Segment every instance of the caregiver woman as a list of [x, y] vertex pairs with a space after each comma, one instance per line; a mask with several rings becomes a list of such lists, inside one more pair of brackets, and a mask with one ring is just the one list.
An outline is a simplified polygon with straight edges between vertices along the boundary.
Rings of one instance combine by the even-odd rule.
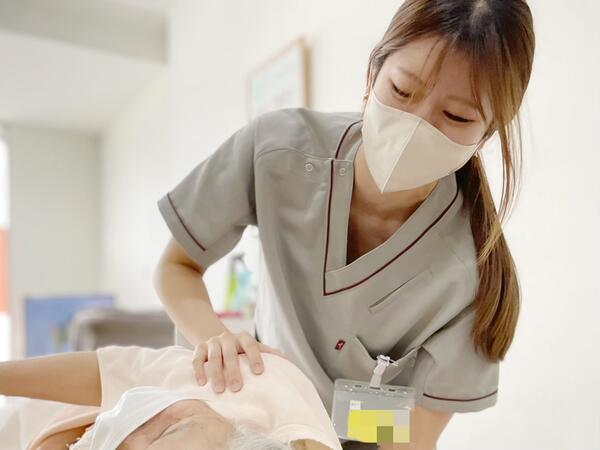
[[[382, 382], [415, 387], [418, 395], [410, 429], [414, 448], [432, 448], [454, 412], [478, 412], [497, 403], [500, 365], [513, 339], [519, 311], [519, 287], [514, 263], [500, 226], [515, 199], [521, 153], [518, 112], [530, 78], [534, 49], [531, 11], [522, 0], [406, 0], [398, 9], [383, 37], [370, 54], [362, 112], [323, 112], [302, 108], [287, 108], [261, 114], [239, 129], [157, 202], [161, 213], [173, 235], [155, 272], [155, 286], [170, 316], [187, 340], [195, 346], [194, 370], [201, 385], [209, 379], [217, 392], [242, 388], [237, 355], [244, 352], [261, 372], [261, 351], [282, 352], [311, 379], [330, 412], [335, 378], [368, 380], [380, 353], [400, 362], [386, 370]], [[264, 261], [255, 316], [256, 335], [229, 332], [213, 311], [201, 276], [209, 266], [232, 250], [249, 224], [258, 226]], [[500, 213], [496, 211], [479, 151], [494, 133], [498, 133], [504, 178]]]

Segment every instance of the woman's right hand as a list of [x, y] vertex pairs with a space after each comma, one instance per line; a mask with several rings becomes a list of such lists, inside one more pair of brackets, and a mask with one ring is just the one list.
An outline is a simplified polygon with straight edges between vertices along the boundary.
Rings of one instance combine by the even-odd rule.
[[[260, 352], [267, 352], [276, 354], [285, 358], [285, 354], [280, 350], [259, 342], [247, 332], [233, 333], [226, 331], [196, 345], [193, 356], [193, 366], [197, 382], [203, 386], [210, 377], [213, 390], [218, 393], [223, 392], [226, 386], [233, 392], [240, 390], [243, 385], [241, 374], [239, 367], [238, 354], [246, 353], [253, 373], [258, 374], [262, 373], [264, 366]], [[208, 363], [205, 371], [205, 361]]]

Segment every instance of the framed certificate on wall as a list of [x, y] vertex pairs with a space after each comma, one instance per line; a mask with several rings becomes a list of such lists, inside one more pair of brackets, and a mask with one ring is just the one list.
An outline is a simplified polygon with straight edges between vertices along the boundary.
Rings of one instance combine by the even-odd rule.
[[249, 120], [265, 112], [287, 107], [308, 106], [307, 67], [307, 52], [304, 38], [300, 35], [261, 64], [248, 75], [247, 82], [247, 116]]

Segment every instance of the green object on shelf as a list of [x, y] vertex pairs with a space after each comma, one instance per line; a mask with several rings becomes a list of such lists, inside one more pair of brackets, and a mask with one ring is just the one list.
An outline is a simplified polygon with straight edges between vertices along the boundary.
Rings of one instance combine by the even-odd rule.
[[237, 254], [232, 256], [229, 262], [229, 269], [227, 277], [227, 286], [224, 307], [224, 311], [240, 311], [244, 309], [246, 305], [254, 302], [254, 292], [252, 284], [252, 272], [248, 267], [243, 258], [244, 254]]

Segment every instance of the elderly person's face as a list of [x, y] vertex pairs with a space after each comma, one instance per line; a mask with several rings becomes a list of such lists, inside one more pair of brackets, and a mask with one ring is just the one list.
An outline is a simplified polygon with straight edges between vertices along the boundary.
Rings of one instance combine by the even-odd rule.
[[178, 401], [154, 416], [135, 430], [118, 446], [117, 450], [164, 450], [177, 448], [196, 449], [212, 449], [217, 450], [226, 448], [234, 429], [232, 424], [201, 400], [190, 399]]

